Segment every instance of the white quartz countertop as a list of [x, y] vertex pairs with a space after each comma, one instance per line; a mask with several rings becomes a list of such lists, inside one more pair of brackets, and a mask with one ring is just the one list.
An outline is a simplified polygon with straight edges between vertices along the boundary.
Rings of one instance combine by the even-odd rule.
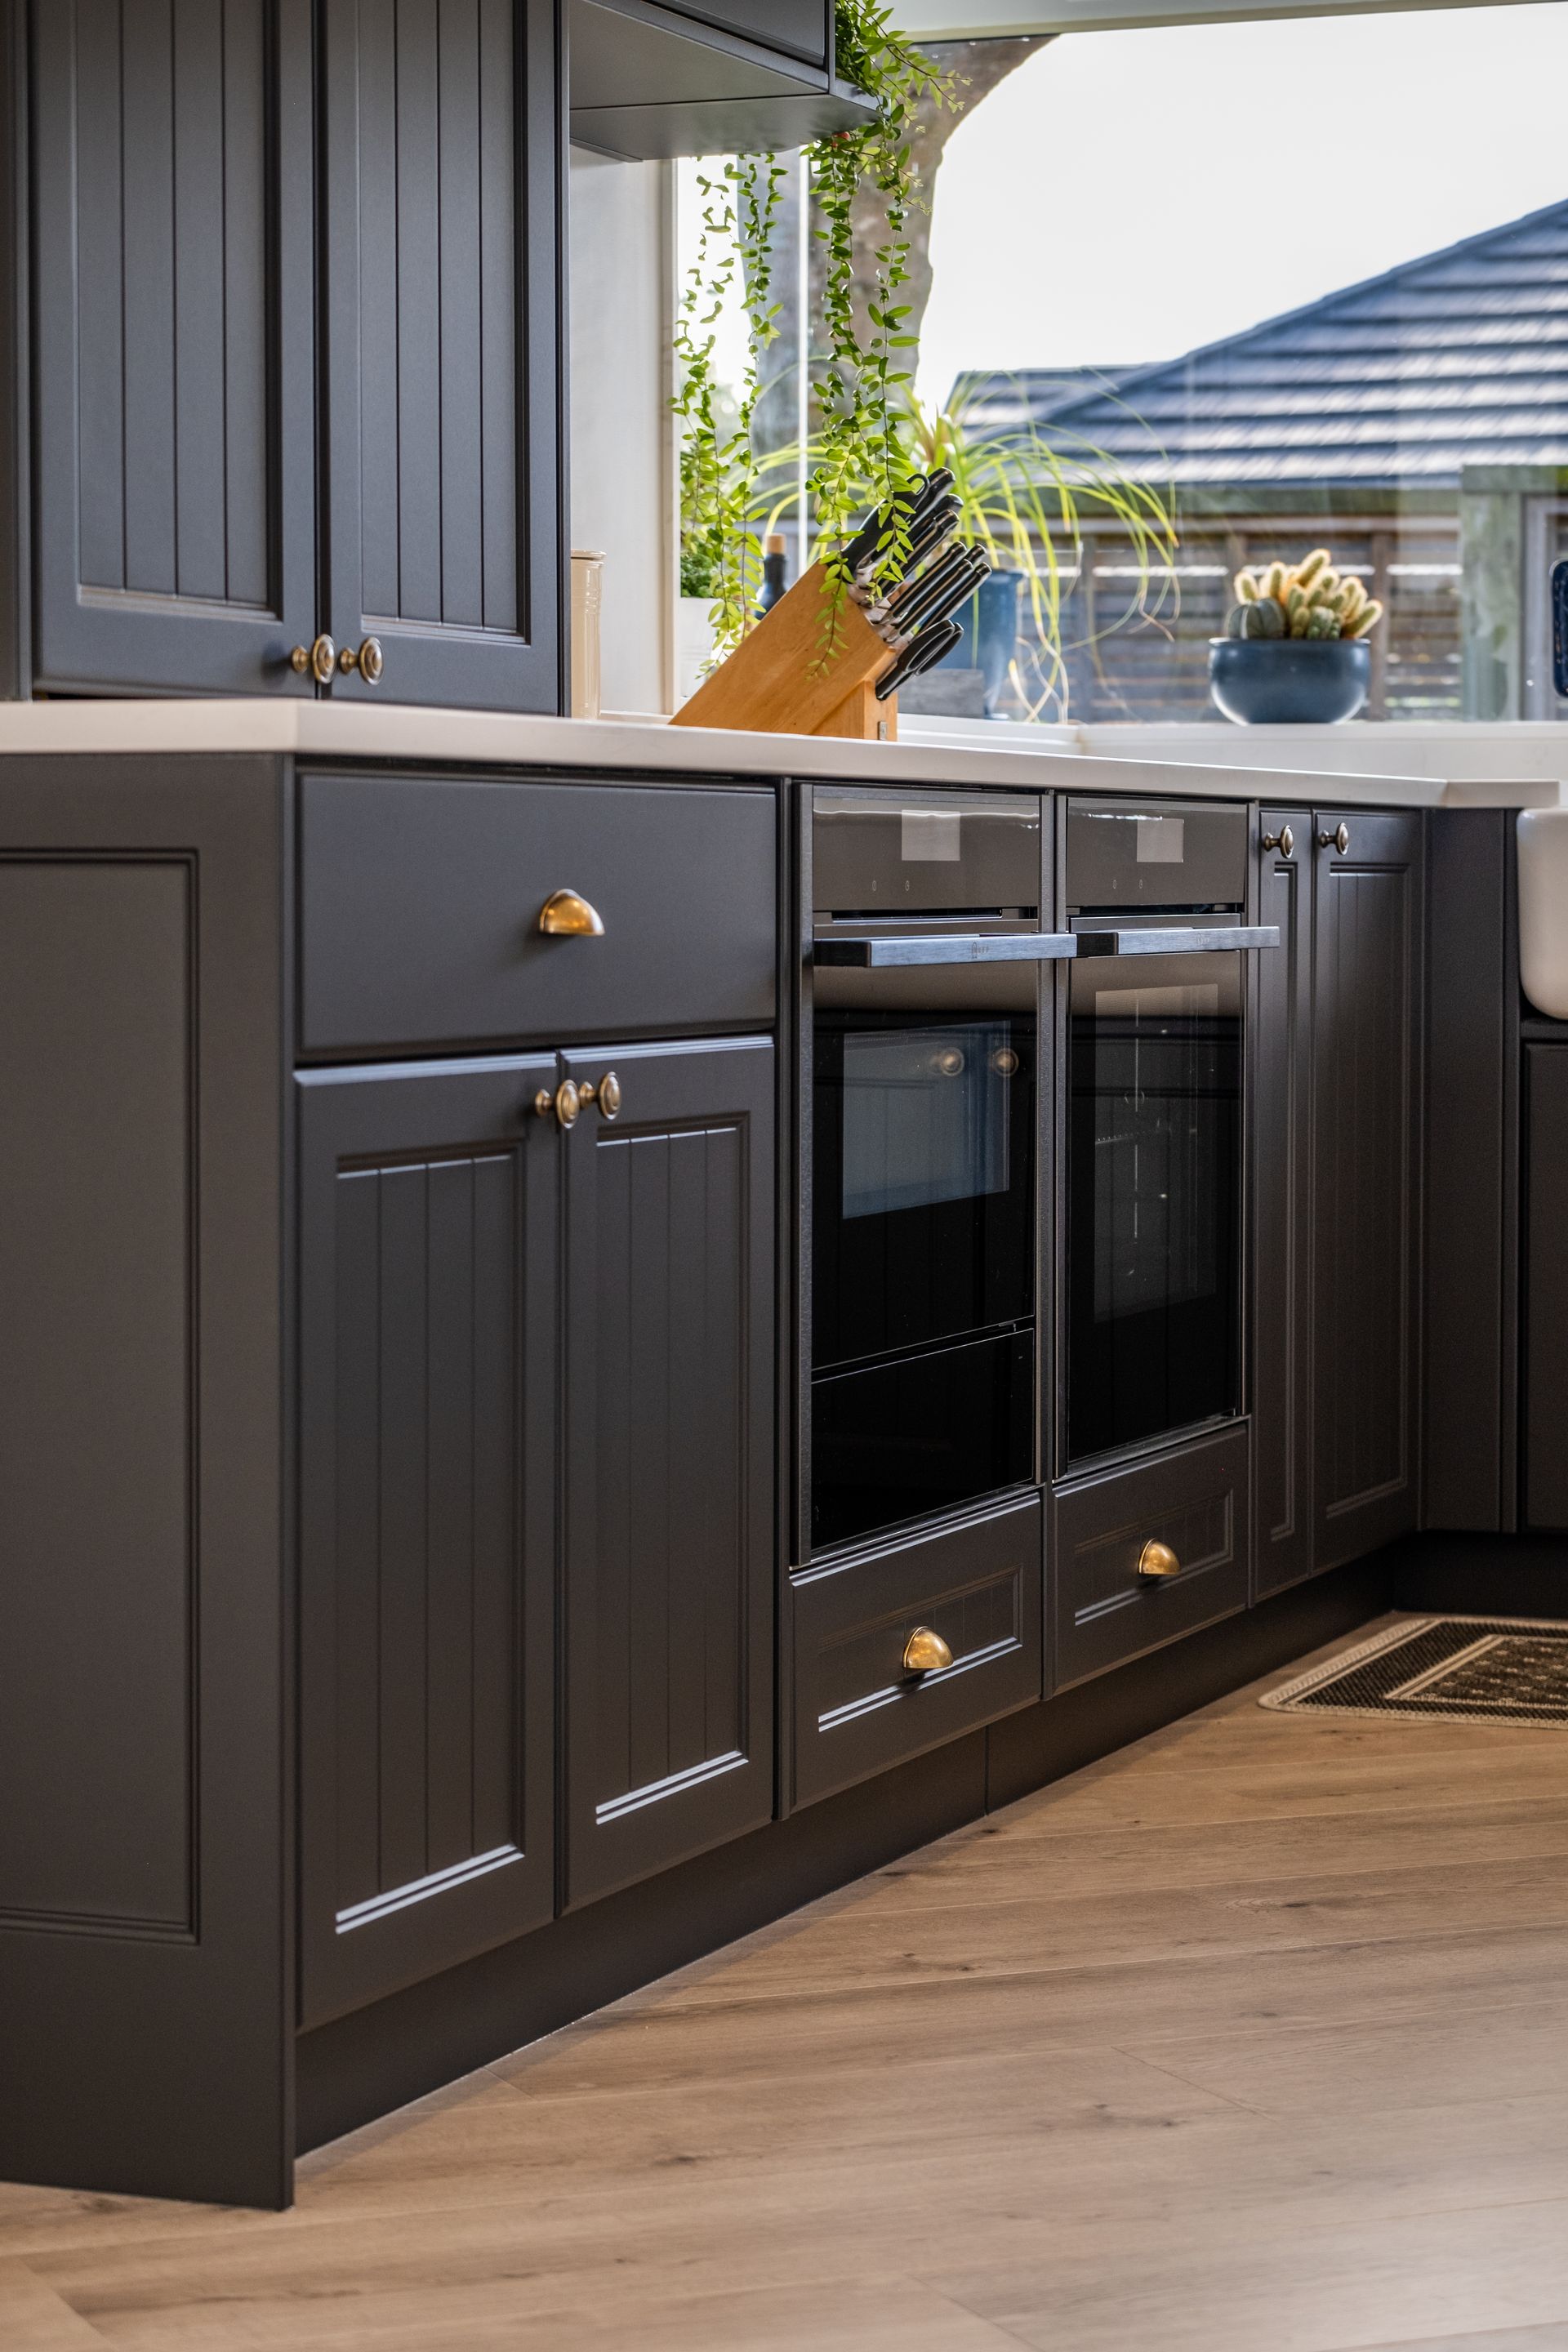
[[1152, 756], [1089, 757], [1080, 750], [1030, 748], [1026, 743], [915, 740], [894, 744], [671, 727], [659, 721], [586, 720], [345, 701], [336, 703], [282, 698], [78, 699], [0, 704], [0, 754], [290, 753], [307, 757], [637, 772], [666, 777], [795, 776], [905, 785], [937, 784], [1321, 801], [1435, 806], [1454, 796], [1442, 774], [1395, 775], [1245, 762], [1242, 744], [1223, 762], [1196, 744], [1185, 758], [1162, 746]]

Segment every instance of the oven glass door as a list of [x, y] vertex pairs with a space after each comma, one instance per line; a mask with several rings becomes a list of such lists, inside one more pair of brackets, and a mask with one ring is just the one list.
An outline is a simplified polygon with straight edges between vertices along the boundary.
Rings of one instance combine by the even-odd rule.
[[1242, 958], [1238, 952], [1083, 960], [1073, 965], [1070, 982], [1068, 1223], [1068, 1459], [1070, 1464], [1240, 1412], [1241, 1394]]
[[812, 1537], [817, 1547], [956, 1505], [1033, 1476], [1036, 1045], [1032, 974], [1025, 984], [1029, 1012], [982, 1001], [959, 1006], [890, 1008], [874, 982], [853, 1005], [816, 1006], [814, 1051]]

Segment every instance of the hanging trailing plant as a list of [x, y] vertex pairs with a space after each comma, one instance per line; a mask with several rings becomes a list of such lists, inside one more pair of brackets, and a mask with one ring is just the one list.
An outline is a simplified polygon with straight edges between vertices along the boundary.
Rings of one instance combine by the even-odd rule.
[[[909, 276], [908, 214], [919, 198], [908, 140], [916, 108], [945, 88], [936, 67], [892, 26], [881, 0], [838, 0], [836, 15], [836, 71], [874, 104], [867, 123], [812, 143], [805, 151], [812, 191], [812, 234], [826, 248], [822, 313], [811, 356], [818, 423], [808, 488], [817, 538], [826, 542], [846, 538], [871, 500], [886, 506], [910, 474], [912, 461], [897, 423], [911, 373], [900, 359], [916, 339], [904, 331], [910, 309], [897, 299]], [[777, 336], [779, 306], [773, 299], [772, 237], [786, 170], [772, 152], [731, 157], [697, 177], [701, 207], [697, 251], [684, 286], [674, 338], [679, 383], [674, 404], [683, 425], [679, 462], [681, 593], [710, 597], [717, 653], [731, 650], [754, 618], [761, 560], [755, 533], [757, 468], [751, 440], [763, 353]], [[856, 196], [868, 180], [883, 196], [889, 234], [875, 254], [871, 292], [862, 318], [857, 315]], [[731, 405], [714, 371], [719, 320], [736, 298], [743, 301], [747, 324], [747, 363]], [[825, 605], [827, 651], [842, 600], [842, 582]]]

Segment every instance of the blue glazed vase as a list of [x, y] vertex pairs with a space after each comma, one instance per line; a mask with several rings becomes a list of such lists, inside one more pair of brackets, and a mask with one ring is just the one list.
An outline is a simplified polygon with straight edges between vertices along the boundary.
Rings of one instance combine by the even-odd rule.
[[954, 616], [963, 625], [964, 636], [935, 667], [979, 668], [984, 675], [985, 717], [994, 717], [1016, 649], [1020, 595], [1024, 582], [1023, 573], [999, 571], [992, 572]]
[[1218, 637], [1210, 640], [1209, 674], [1213, 699], [1225, 717], [1238, 724], [1332, 724], [1352, 719], [1364, 706], [1370, 684], [1371, 647], [1368, 639], [1244, 639]]

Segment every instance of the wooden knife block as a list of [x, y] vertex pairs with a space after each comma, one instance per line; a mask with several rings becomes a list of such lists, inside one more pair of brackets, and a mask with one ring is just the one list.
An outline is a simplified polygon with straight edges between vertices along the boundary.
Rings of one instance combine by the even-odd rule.
[[846, 601], [838, 616], [837, 647], [826, 666], [822, 658], [827, 619], [825, 570], [817, 563], [807, 571], [675, 715], [671, 724], [755, 731], [812, 734], [867, 740], [897, 739], [897, 697], [878, 702], [875, 680], [895, 656], [856, 604]]

